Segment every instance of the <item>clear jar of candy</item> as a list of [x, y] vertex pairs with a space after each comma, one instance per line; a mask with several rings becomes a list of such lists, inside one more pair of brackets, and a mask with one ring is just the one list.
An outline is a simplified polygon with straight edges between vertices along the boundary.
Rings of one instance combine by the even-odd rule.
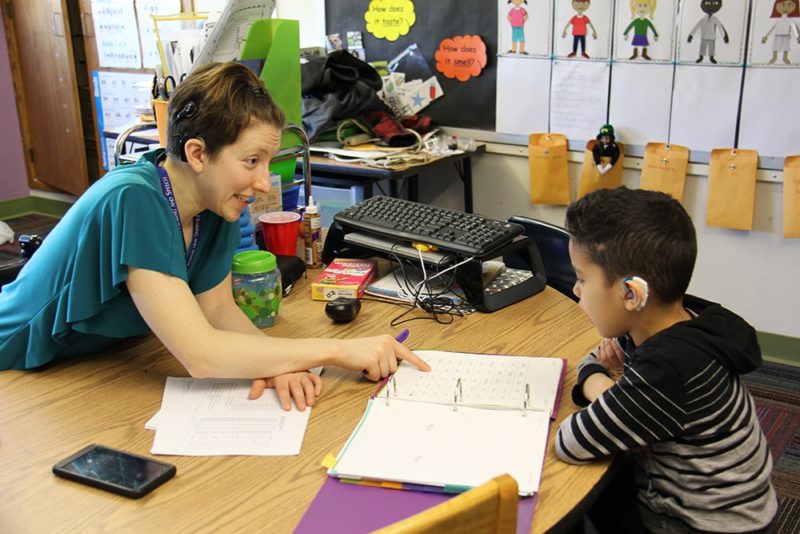
[[260, 250], [248, 250], [234, 254], [232, 269], [233, 295], [234, 299], [238, 305], [257, 327], [261, 328], [273, 326], [278, 313], [282, 294], [281, 277], [274, 254]]

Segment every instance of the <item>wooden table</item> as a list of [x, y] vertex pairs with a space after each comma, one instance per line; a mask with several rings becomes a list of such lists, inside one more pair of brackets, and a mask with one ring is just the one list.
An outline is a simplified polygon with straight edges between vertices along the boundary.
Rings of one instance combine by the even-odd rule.
[[[177, 465], [177, 476], [141, 500], [131, 500], [55, 477], [51, 472], [52, 464], [92, 442], [148, 455], [155, 434], [144, 429], [144, 423], [159, 409], [166, 376], [186, 376], [186, 372], [153, 336], [125, 343], [106, 353], [54, 365], [43, 371], [0, 371], [0, 532], [254, 532], [287, 533], [293, 531], [327, 475], [319, 463], [328, 452], [338, 452], [356, 425], [375, 386], [354, 373], [330, 367], [324, 371], [324, 393], [313, 410], [299, 457], [159, 457]], [[575, 363], [598, 343], [599, 335], [573, 301], [548, 287], [545, 291], [522, 302], [490, 314], [476, 313], [445, 326], [429, 321], [411, 322], [408, 346], [468, 352], [565, 357], [570, 361], [556, 424], [576, 409], [569, 395], [575, 380]], [[355, 322], [335, 326], [324, 316], [324, 303], [310, 300], [308, 282], [301, 283], [284, 302], [277, 325], [267, 331], [272, 335], [295, 337], [324, 336], [339, 337], [398, 332], [388, 324], [401, 308], [367, 300]], [[555, 425], [552, 432], [532, 532], [546, 532], [582, 503], [606, 473], [609, 464], [603, 462], [588, 466], [574, 466], [558, 461], [552, 448]]]
[[[430, 161], [403, 169], [378, 168], [356, 163], [340, 162], [324, 156], [315, 154], [310, 157], [310, 164], [312, 179], [312, 183], [323, 185], [360, 185], [364, 187], [364, 197], [368, 198], [374, 195], [373, 185], [378, 182], [388, 180], [390, 189], [389, 196], [399, 197], [399, 185], [403, 180], [407, 180], [408, 186], [408, 200], [418, 201], [418, 187], [419, 175], [447, 164], [454, 165], [462, 182], [464, 190], [464, 212], [473, 213], [473, 192], [471, 158], [477, 153], [485, 150], [485, 145], [479, 145], [475, 151], [437, 158]], [[298, 171], [302, 165], [298, 161]]]

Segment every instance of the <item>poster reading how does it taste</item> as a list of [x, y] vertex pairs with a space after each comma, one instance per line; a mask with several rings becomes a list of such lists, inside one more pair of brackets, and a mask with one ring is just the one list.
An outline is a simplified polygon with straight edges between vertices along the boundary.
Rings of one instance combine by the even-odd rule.
[[384, 38], [390, 41], [395, 41], [401, 36], [406, 35], [414, 24], [416, 19], [414, 4], [411, 0], [372, 0], [364, 16], [367, 31], [377, 38]]

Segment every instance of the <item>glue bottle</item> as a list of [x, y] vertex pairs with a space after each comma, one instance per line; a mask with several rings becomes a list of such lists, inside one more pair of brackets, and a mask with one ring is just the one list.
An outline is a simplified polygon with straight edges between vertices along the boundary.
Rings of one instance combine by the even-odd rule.
[[309, 195], [308, 205], [306, 206], [303, 220], [305, 261], [307, 267], [317, 268], [321, 266], [321, 250], [322, 246], [321, 239], [321, 218], [318, 208], [314, 202], [312, 195]]

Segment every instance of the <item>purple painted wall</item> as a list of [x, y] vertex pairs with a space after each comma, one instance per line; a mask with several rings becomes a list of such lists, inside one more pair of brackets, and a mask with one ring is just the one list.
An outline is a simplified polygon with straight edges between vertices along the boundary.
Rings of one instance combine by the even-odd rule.
[[0, 128], [0, 201], [28, 196], [30, 192], [28, 185], [18, 113], [17, 111], [6, 37], [4, 25], [0, 22], [0, 115], [3, 119]]

